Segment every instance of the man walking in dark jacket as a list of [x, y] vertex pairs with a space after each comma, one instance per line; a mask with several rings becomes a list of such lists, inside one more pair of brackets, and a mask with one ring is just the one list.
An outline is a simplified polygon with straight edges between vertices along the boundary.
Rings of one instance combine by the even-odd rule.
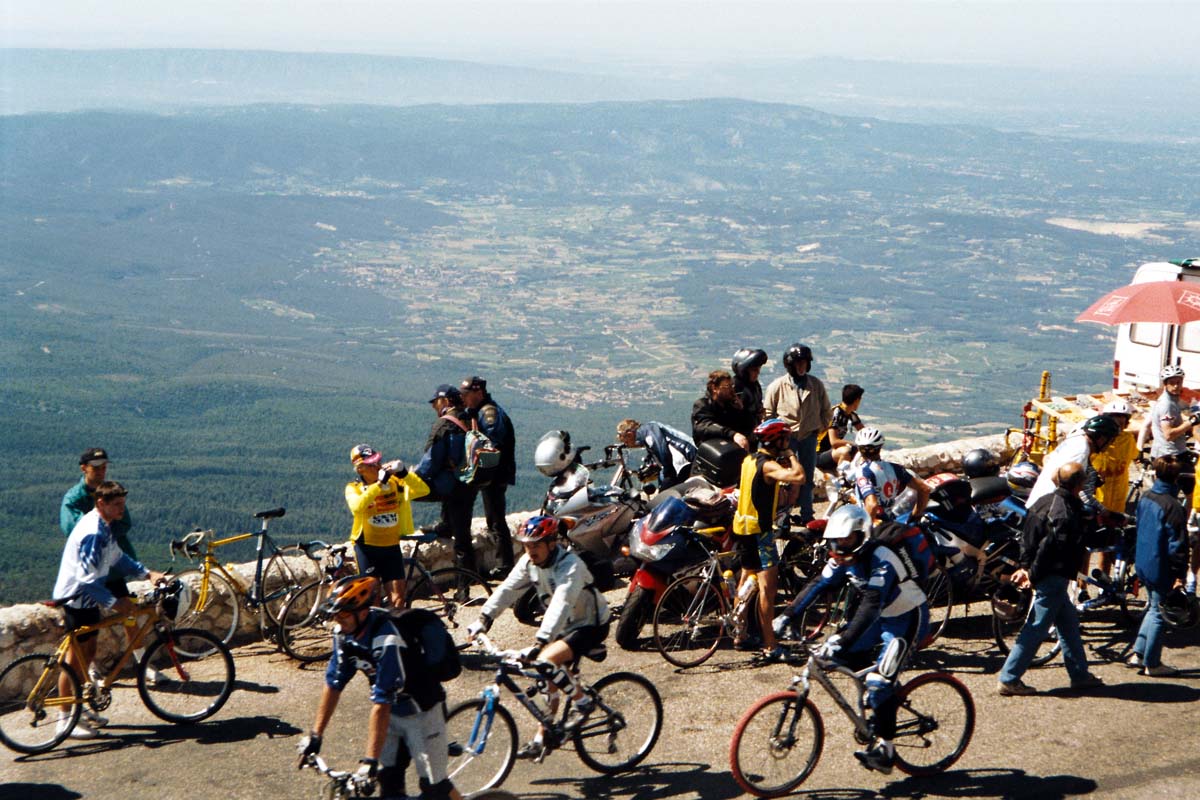
[[1059, 468], [1055, 477], [1056, 489], [1031, 506], [1025, 519], [1019, 559], [1021, 566], [1012, 576], [1013, 583], [1023, 589], [1034, 588], [1033, 608], [1000, 672], [998, 693], [1005, 696], [1037, 694], [1037, 690], [1021, 680], [1041, 644], [1047, 637], [1052, 626], [1057, 628], [1066, 667], [1073, 689], [1084, 689], [1103, 685], [1101, 680], [1089, 672], [1076, 610], [1068, 595], [1068, 584], [1075, 576], [1085, 548], [1085, 525], [1083, 504], [1079, 497], [1085, 478], [1083, 465], [1069, 461]]
[[515, 432], [510, 418], [488, 392], [486, 380], [475, 375], [460, 382], [460, 390], [468, 415], [476, 420], [480, 429], [500, 451], [500, 463], [490, 481], [480, 489], [488, 532], [497, 543], [498, 565], [489, 576], [500, 580], [507, 575], [514, 563], [514, 554], [510, 530], [506, 520], [506, 493], [509, 486], [515, 484], [516, 473], [515, 460]]
[[1150, 491], [1140, 499], [1137, 510], [1136, 573], [1148, 593], [1146, 611], [1128, 662], [1129, 666], [1141, 668], [1141, 674], [1156, 677], [1170, 677], [1178, 674], [1178, 670], [1161, 662], [1163, 621], [1159, 609], [1160, 600], [1174, 587], [1182, 585], [1188, 562], [1188, 551], [1186, 529], [1186, 512], [1177, 497], [1178, 491], [1176, 483], [1184, 464], [1172, 454], [1155, 458], [1153, 463], [1156, 479]]

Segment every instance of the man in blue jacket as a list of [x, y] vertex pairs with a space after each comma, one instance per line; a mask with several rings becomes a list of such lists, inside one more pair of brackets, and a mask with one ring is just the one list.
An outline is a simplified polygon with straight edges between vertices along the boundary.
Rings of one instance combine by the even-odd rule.
[[1147, 608], [1128, 665], [1141, 668], [1141, 674], [1157, 677], [1170, 677], [1178, 674], [1178, 670], [1161, 662], [1163, 621], [1159, 609], [1160, 600], [1173, 588], [1181, 585], [1187, 566], [1186, 512], [1177, 497], [1178, 491], [1176, 483], [1184, 465], [1174, 454], [1155, 458], [1153, 463], [1156, 479], [1150, 491], [1140, 499], [1137, 509], [1136, 573], [1148, 593]]
[[429, 402], [438, 419], [433, 425], [422, 456], [414, 470], [431, 489], [431, 497], [441, 502], [441, 518], [436, 529], [439, 536], [450, 534], [454, 539], [456, 556], [459, 565], [472, 571], [476, 570], [475, 554], [471, 539], [471, 523], [477, 490], [459, 480], [457, 473], [464, 458], [465, 436], [463, 426], [466, 416], [460, 391], [446, 383], [438, 386]]

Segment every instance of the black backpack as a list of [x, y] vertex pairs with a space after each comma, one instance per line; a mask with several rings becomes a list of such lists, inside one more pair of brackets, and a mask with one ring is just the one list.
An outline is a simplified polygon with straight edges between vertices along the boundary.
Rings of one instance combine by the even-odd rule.
[[407, 653], [406, 670], [431, 679], [439, 683], [452, 680], [460, 675], [462, 670], [457, 647], [441, 618], [428, 609], [404, 609], [392, 614], [393, 621], [404, 640]]

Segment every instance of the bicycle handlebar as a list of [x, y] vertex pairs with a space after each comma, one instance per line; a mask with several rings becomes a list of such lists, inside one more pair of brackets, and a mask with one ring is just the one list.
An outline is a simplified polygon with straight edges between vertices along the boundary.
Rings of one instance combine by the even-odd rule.
[[374, 791], [374, 782], [349, 771], [339, 770], [333, 770], [318, 754], [309, 754], [301, 765], [302, 769], [311, 769], [339, 784], [352, 787], [356, 796], [370, 796]]
[[177, 552], [190, 559], [199, 556], [202, 549], [200, 545], [206, 537], [212, 534], [212, 530], [207, 531], [196, 529], [179, 540], [171, 540], [169, 544], [170, 561], [174, 561]]

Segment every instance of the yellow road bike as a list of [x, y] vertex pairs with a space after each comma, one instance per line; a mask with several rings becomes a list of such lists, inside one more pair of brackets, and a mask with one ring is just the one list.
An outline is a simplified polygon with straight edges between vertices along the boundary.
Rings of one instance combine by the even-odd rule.
[[[132, 616], [112, 616], [67, 633], [53, 654], [29, 654], [16, 659], [0, 671], [0, 742], [16, 752], [32, 754], [48, 751], [66, 739], [77, 724], [85, 707], [97, 713], [109, 708], [113, 685], [133, 658], [139, 694], [148, 709], [162, 719], [177, 723], [193, 723], [210, 717], [223, 707], [233, 688], [235, 674], [233, 660], [228, 648], [207, 631], [172, 627], [171, 620], [187, 592], [177, 580], [160, 582], [141, 602]], [[129, 626], [126, 648], [108, 672], [96, 682], [84, 681], [66, 661], [68, 653], [74, 653], [76, 663], [83, 663], [79, 636], [122, 625]], [[133, 651], [150, 641], [140, 663], [133, 656]], [[70, 687], [64, 692], [60, 684]]]
[[[280, 612], [288, 597], [320, 573], [317, 550], [327, 546], [321, 542], [280, 546], [267, 534], [269, 520], [284, 516], [285, 508], [257, 512], [254, 517], [263, 521], [258, 533], [245, 533], [214, 540], [212, 531], [196, 531], [170, 543], [171, 556], [180, 553], [189, 558], [201, 558], [200, 567], [179, 572], [177, 577], [192, 587], [192, 603], [178, 621], [179, 625], [208, 631], [224, 644], [229, 644], [238, 628], [240, 608], [244, 605], [249, 612], [258, 614], [260, 632], [264, 639], [274, 640]], [[257, 537], [257, 553], [254, 578], [248, 582], [217, 560], [215, 549]]]

